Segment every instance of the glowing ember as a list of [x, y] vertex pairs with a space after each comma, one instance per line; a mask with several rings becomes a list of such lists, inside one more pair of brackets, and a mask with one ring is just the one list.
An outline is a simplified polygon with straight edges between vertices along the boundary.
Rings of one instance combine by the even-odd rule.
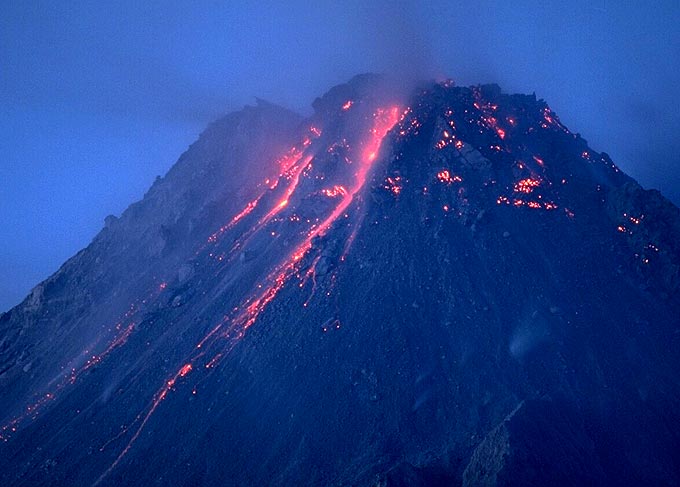
[[351, 100], [347, 100], [342, 106], [342, 110], [346, 111], [350, 109], [352, 106], [354, 102]]
[[369, 132], [370, 136], [364, 145], [363, 152], [364, 156], [363, 161], [359, 161], [358, 169], [355, 175], [355, 184], [351, 191], [341, 201], [335, 211], [310, 234], [312, 236], [323, 235], [332, 224], [340, 215], [344, 213], [355, 195], [363, 188], [368, 174], [370, 170], [385, 136], [399, 120], [400, 108], [396, 106], [389, 109], [378, 109], [374, 115], [374, 123], [372, 128]]
[[525, 178], [515, 183], [514, 187], [514, 191], [516, 192], [528, 194], [532, 193], [534, 189], [540, 186], [540, 180], [536, 179], [529, 178]]
[[291, 182], [286, 189], [284, 196], [279, 201], [274, 208], [261, 219], [258, 224], [250, 233], [252, 233], [258, 230], [268, 223], [276, 216], [280, 213], [280, 211], [288, 205], [289, 199], [296, 189], [298, 185], [301, 176], [314, 156], [309, 155], [305, 157], [300, 164], [292, 168], [286, 176], [286, 178], [291, 180]]
[[443, 170], [439, 172], [438, 172], [437, 176], [438, 180], [446, 184], [451, 184], [455, 182], [461, 182], [462, 180], [461, 176], [455, 175], [451, 175], [451, 173], [447, 170]]
[[544, 119], [547, 123], [552, 124], [554, 123], [554, 119], [553, 119], [551, 110], [548, 108], [543, 109]]
[[168, 394], [173, 388], [178, 378], [186, 376], [192, 369], [191, 364], [186, 364], [179, 369], [177, 373], [168, 380], [155, 394], [150, 407], [147, 413], [142, 420], [139, 426], [125, 447], [112, 464], [96, 481], [93, 485], [97, 485], [115, 468], [130, 449], [139, 436], [151, 417], [158, 407], [161, 402], [166, 398]]
[[186, 363], [180, 370], [179, 373], [179, 377], [184, 377], [192, 370], [192, 366], [190, 363]]
[[386, 189], [391, 192], [395, 195], [398, 195], [401, 191], [403, 186], [402, 182], [402, 178], [399, 176], [392, 177], [387, 177], [383, 186]]
[[[43, 407], [56, 398], [56, 395], [67, 387], [76, 383], [77, 381], [85, 372], [99, 364], [116, 349], [124, 345], [135, 329], [135, 323], [133, 322], [123, 329], [122, 323], [115, 324], [115, 328], [118, 332], [113, 339], [101, 353], [97, 354], [92, 354], [80, 368], [71, 368], [68, 374], [62, 378], [54, 387], [53, 391], [46, 392], [31, 404], [27, 406], [25, 412], [14, 418], [0, 428], [0, 440], [7, 441], [9, 434], [16, 432], [22, 422], [30, 418], [35, 419]], [[124, 314], [125, 318], [132, 316], [136, 311], [135, 307], [131, 306], [130, 310]], [[88, 353], [87, 349], [84, 353]]]
[[324, 189], [321, 191], [325, 196], [333, 198], [335, 197], [348, 195], [347, 194], [347, 190], [343, 186], [339, 185], [335, 185], [333, 188], [329, 189]]

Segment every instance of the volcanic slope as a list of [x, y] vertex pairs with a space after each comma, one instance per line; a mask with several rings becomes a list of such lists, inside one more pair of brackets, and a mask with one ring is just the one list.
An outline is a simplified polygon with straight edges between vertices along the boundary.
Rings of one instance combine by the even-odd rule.
[[503, 94], [497, 86], [457, 87], [450, 82], [424, 84], [406, 96], [382, 77], [362, 74], [313, 102], [314, 114], [308, 119], [263, 101], [213, 123], [146, 195], [117, 218], [111, 216], [93, 242], [32, 291], [23, 303], [0, 316], [0, 482], [4, 485], [387, 485], [676, 485], [680, 483], [680, 318], [680, 211], [656, 191], [647, 191], [560, 122], [548, 105], [532, 96]]

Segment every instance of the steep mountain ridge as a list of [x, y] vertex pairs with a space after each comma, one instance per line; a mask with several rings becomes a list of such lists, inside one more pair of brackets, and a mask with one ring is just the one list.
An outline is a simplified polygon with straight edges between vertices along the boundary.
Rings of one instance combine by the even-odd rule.
[[680, 480], [679, 386], [678, 382], [680, 211], [656, 192], [646, 191], [562, 124], [546, 104], [532, 96], [504, 94], [494, 85], [459, 89], [450, 82], [424, 84], [406, 97], [381, 77], [363, 75], [315, 100], [315, 113], [308, 120], [267, 103], [232, 114], [212, 125], [145, 197], [107, 225], [94, 241], [17, 307], [0, 317], [0, 392], [4, 398], [0, 477], [8, 485], [204, 484], [247, 485], [490, 485], [553, 484], [672, 485]]

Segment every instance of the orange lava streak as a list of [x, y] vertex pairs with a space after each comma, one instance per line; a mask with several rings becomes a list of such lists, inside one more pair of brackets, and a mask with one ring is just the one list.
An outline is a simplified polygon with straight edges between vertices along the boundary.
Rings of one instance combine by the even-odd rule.
[[216, 364], [221, 358], [223, 354], [221, 353], [217, 353], [204, 367], [207, 369], [214, 367]]
[[187, 363], [178, 370], [171, 379], [168, 380], [155, 394], [150, 408], [139, 426], [125, 447], [112, 464], [95, 482], [93, 486], [97, 485], [115, 468], [130, 449], [141, 433], [158, 406], [166, 397], [169, 392], [174, 386], [178, 378], [186, 376], [193, 368], [191, 364]]
[[[240, 339], [248, 328], [254, 324], [260, 315], [286, 284], [289, 278], [298, 272], [302, 259], [312, 247], [312, 241], [316, 236], [323, 235], [346, 210], [356, 194], [363, 188], [370, 170], [386, 134], [399, 120], [399, 107], [393, 107], [388, 110], [380, 109], [376, 111], [373, 126], [370, 131], [370, 137], [363, 147], [363, 157], [359, 162], [353, 187], [341, 194], [342, 198], [332, 213], [320, 224], [310, 231], [304, 239], [267, 277], [266, 281], [270, 283], [254, 298], [247, 300], [245, 308], [236, 315], [226, 329], [222, 331], [224, 321], [213, 328], [197, 345], [197, 349], [202, 348], [207, 341], [221, 330], [220, 337], [230, 339], [230, 347], [215, 355], [204, 367], [213, 368], [225, 354], [233, 348], [234, 340]], [[205, 352], [200, 352], [179, 369], [156, 393], [146, 414], [130, 440], [112, 464], [99, 478], [94, 485], [99, 484], [121, 461], [138, 438], [153, 414], [175, 384], [178, 378], [184, 377], [193, 370], [192, 362]], [[296, 189], [301, 175], [313, 156], [307, 156], [303, 162], [295, 168], [291, 184], [287, 188], [285, 197], [249, 232], [246, 239], [267, 223], [283, 208], [288, 204], [288, 199]], [[314, 266], [319, 259], [315, 259]]]
[[309, 240], [319, 235], [324, 235], [330, 227], [345, 211], [355, 196], [365, 185], [366, 179], [376, 157], [385, 136], [394, 126], [399, 121], [400, 109], [397, 105], [389, 109], [380, 109], [376, 110], [373, 126], [370, 131], [370, 136], [363, 148], [363, 156], [358, 165], [353, 188], [345, 195], [332, 213], [319, 225], [309, 233]]
[[356, 238], [360, 224], [357, 224], [350, 234], [345, 243], [340, 257], [340, 261], [343, 262], [345, 261], [350, 250]]
[[192, 370], [192, 366], [191, 363], [187, 363], [180, 369], [179, 373], [179, 377], [184, 377]]
[[[272, 182], [268, 179], [264, 181], [269, 190], [273, 190], [278, 186], [280, 178], [285, 177], [295, 166], [299, 162], [303, 155], [305, 150], [312, 142], [310, 138], [305, 138], [302, 145], [302, 150], [297, 146], [292, 147], [285, 155], [276, 161], [280, 168], [279, 177]], [[227, 223], [221, 227], [215, 232], [209, 236], [207, 243], [210, 244], [217, 242], [218, 238], [231, 229], [241, 220], [253, 211], [257, 207], [261, 200], [266, 194], [266, 190], [255, 199], [246, 204], [246, 206]], [[278, 211], [276, 208], [270, 211], [269, 219], [275, 215], [279, 210], [287, 205], [288, 194], [278, 205]], [[303, 163], [301, 168], [296, 168], [294, 174], [295, 180], [294, 184], [297, 185], [297, 181], [300, 173], [304, 170], [309, 161]], [[313, 127], [310, 129], [317, 137], [321, 135], [321, 131]], [[197, 252], [198, 255], [206, 246], [202, 246]], [[289, 187], [290, 194], [293, 191]], [[256, 229], [260, 229], [259, 225]]]
[[312, 160], [313, 156], [307, 156], [299, 165], [291, 169], [292, 173], [292, 181], [286, 190], [285, 195], [269, 213], [262, 218], [254, 230], [255, 232], [261, 228], [274, 218], [281, 210], [287, 206], [289, 199], [296, 189], [299, 183], [300, 178], [305, 169]]
[[344, 196], [347, 194], [347, 190], [341, 185], [336, 185], [332, 188], [323, 189], [321, 192], [324, 195], [331, 198], [339, 196]]
[[248, 203], [246, 207], [239, 213], [234, 217], [230, 223], [230, 227], [234, 225], [243, 218], [252, 212], [256, 207], [261, 197]]
[[197, 345], [196, 348], [199, 349], [205, 344], [207, 340], [208, 340], [218, 332], [222, 326], [222, 323], [220, 323], [214, 327]]
[[[376, 111], [373, 126], [370, 131], [370, 137], [364, 146], [363, 157], [358, 166], [353, 187], [350, 191], [345, 190], [342, 198], [332, 213], [322, 222], [309, 232], [307, 236], [289, 256], [269, 274], [266, 281], [271, 282], [258, 296], [250, 301], [246, 308], [233, 319], [231, 324], [222, 334], [223, 338], [230, 337], [233, 331], [238, 330], [235, 337], [240, 338], [247, 329], [254, 324], [261, 313], [283, 287], [289, 278], [297, 272], [299, 263], [312, 246], [312, 241], [316, 236], [323, 235], [346, 210], [356, 194], [363, 188], [369, 171], [386, 134], [397, 122], [399, 118], [399, 107], [393, 107], [387, 110], [380, 109]], [[254, 230], [255, 232], [287, 204], [288, 198], [294, 192], [303, 169], [312, 160], [310, 155], [297, 171], [292, 183], [288, 189], [286, 196], [258, 225]]]
[[[93, 355], [78, 369], [72, 368], [69, 374], [58, 383], [51, 392], [46, 392], [40, 396], [40, 398], [33, 403], [28, 405], [23, 413], [13, 418], [6, 424], [0, 427], [0, 440], [8, 441], [8, 434], [15, 433], [22, 422], [30, 417], [35, 418], [46, 404], [55, 399], [60, 392], [68, 386], [74, 384], [83, 373], [100, 363], [115, 349], [125, 344], [134, 330], [135, 324], [133, 321], [121, 332], [117, 334], [104, 351], [97, 355]], [[127, 312], [125, 316], [130, 316], [134, 313]]]
[[134, 329], [134, 323], [131, 323], [122, 333], [118, 335], [100, 355], [94, 356], [89, 360], [86, 363], [81, 369], [78, 373], [81, 373], [96, 365], [102, 361], [108, 354], [116, 348], [126, 343], [126, 342]]
[[257, 206], [260, 200], [264, 195], [264, 193], [254, 200], [250, 202], [236, 215], [232, 219], [229, 223], [221, 227], [208, 238], [208, 243], [215, 243], [222, 234], [231, 229], [242, 219], [253, 211]]

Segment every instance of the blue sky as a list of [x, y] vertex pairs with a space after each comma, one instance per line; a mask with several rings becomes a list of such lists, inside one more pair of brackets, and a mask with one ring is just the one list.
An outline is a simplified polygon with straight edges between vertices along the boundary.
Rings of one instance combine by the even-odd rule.
[[32, 287], [57, 269], [61, 263], [91, 241], [108, 214], [118, 214], [145, 192], [157, 174], [164, 174], [210, 120], [262, 97], [307, 114], [315, 96], [361, 72], [378, 71], [413, 77], [451, 77], [461, 84], [497, 82], [508, 92], [534, 92], [547, 101], [570, 129], [583, 135], [595, 150], [608, 152], [617, 164], [647, 187], [658, 188], [676, 203], [680, 203], [679, 130], [680, 42], [680, 4], [676, 1], [547, 1], [313, 2], [142, 2], [5, 2], [0, 20], [0, 288], [0, 311], [18, 303]]

